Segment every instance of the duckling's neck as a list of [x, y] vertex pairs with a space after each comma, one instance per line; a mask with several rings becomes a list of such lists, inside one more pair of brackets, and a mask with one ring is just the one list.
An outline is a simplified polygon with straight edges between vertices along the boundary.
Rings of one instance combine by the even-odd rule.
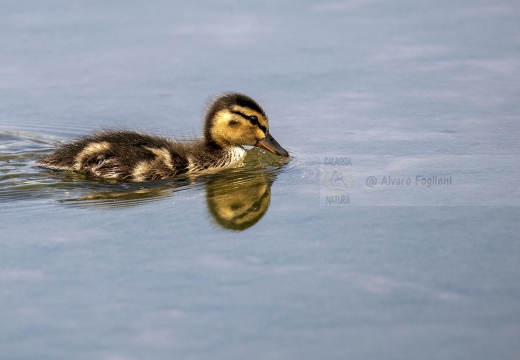
[[199, 172], [200, 171], [212, 171], [210, 170], [230, 166], [240, 166], [245, 158], [246, 153], [245, 149], [237, 145], [229, 145], [223, 147], [212, 141], [204, 141], [203, 147], [199, 149], [195, 146], [189, 153], [188, 157], [189, 165], [189, 171]]
[[204, 145], [208, 152], [209, 151], [220, 151], [224, 149], [226, 147], [219, 144], [215, 141], [212, 139], [205, 138], [204, 141]]
[[207, 153], [213, 154], [224, 159], [228, 159], [232, 163], [239, 161], [242, 161], [246, 154], [245, 150], [242, 146], [238, 145], [230, 144], [223, 146], [219, 144], [212, 140], [206, 140], [205, 145]]

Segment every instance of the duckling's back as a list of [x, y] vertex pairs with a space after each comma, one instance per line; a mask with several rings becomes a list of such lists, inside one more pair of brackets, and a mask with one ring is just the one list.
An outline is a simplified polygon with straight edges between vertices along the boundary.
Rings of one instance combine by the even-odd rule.
[[56, 170], [70, 170], [80, 172], [85, 172], [89, 175], [106, 178], [142, 181], [169, 178], [187, 172], [189, 164], [187, 149], [182, 143], [151, 135], [130, 131], [111, 131], [107, 132], [99, 132], [91, 136], [85, 137], [61, 147], [53, 153], [37, 162], [38, 165]]

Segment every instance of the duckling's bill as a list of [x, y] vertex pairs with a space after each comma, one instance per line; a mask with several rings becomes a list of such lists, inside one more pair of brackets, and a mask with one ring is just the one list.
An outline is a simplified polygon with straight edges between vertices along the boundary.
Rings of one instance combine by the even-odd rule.
[[289, 154], [268, 132], [264, 138], [265, 139], [259, 140], [256, 142], [255, 146], [263, 148], [270, 152], [280, 156], [287, 157], [289, 156]]

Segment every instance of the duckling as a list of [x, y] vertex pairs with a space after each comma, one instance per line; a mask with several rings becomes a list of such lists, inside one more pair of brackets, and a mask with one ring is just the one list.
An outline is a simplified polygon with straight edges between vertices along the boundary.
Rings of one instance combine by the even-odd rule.
[[59, 171], [65, 170], [84, 173], [88, 176], [111, 179], [131, 181], [145, 181], [171, 178], [181, 174], [192, 173], [211, 172], [225, 167], [242, 166], [246, 152], [242, 145], [256, 146], [283, 157], [289, 157], [288, 152], [269, 134], [269, 124], [267, 115], [257, 102], [244, 94], [236, 93], [227, 93], [215, 99], [208, 108], [204, 122], [203, 137], [189, 142], [177, 141], [153, 135], [124, 130], [100, 131], [62, 146], [53, 153], [37, 162], [38, 166]]

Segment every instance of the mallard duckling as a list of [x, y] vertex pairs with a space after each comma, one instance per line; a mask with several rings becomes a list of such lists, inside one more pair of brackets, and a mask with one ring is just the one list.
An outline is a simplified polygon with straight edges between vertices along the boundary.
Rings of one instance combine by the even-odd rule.
[[109, 131], [101, 131], [64, 145], [48, 156], [38, 161], [37, 165], [55, 170], [66, 170], [85, 173], [90, 176], [120, 180], [141, 181], [167, 179], [181, 174], [211, 171], [225, 167], [241, 165], [246, 153], [242, 145], [261, 147], [277, 155], [285, 157], [290, 156], [269, 133], [268, 117], [258, 103], [248, 96], [237, 93], [228, 93], [217, 98], [211, 103], [205, 117], [203, 138], [188, 142], [176, 141], [152, 135], [123, 130]]

